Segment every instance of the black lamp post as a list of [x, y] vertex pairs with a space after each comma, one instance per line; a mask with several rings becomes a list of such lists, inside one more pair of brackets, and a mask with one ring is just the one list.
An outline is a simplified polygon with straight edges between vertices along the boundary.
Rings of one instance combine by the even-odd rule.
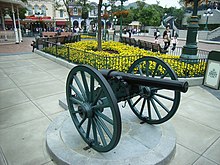
[[[123, 7], [123, 3], [127, 1], [128, 0], [120, 0], [120, 12], [121, 10], [120, 17], [120, 38], [122, 38], [122, 13]], [[119, 6], [119, 5], [118, 4], [118, 6]]]
[[[107, 8], [111, 6], [110, 4], [105, 3], [101, 5], [104, 7], [104, 14], [102, 15], [107, 14]], [[104, 23], [104, 37], [103, 37], [105, 41], [106, 39], [106, 22], [107, 18], [104, 18], [105, 22]]]
[[190, 22], [187, 28], [188, 28], [187, 33], [186, 44], [187, 45], [183, 46], [181, 57], [182, 59], [187, 61], [190, 60], [190, 62], [197, 62], [198, 57], [197, 54], [198, 49], [196, 40], [197, 36], [198, 29], [199, 27], [198, 22], [198, 18], [197, 14], [198, 10], [198, 4], [199, 0], [193, 0], [193, 12], [191, 17]]
[[208, 31], [208, 22], [209, 16], [213, 16], [213, 13], [210, 8], [208, 9], [207, 10], [203, 15], [205, 18], [206, 16], [206, 22], [204, 30]]
[[[113, 25], [116, 26], [115, 25], [117, 22], [118, 21], [117, 16], [114, 16], [113, 21]], [[113, 28], [114, 28], [114, 27], [113, 27]]]

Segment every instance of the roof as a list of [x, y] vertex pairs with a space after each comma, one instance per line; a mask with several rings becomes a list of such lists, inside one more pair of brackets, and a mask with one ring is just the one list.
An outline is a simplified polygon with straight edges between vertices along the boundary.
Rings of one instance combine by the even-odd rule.
[[20, 8], [24, 8], [27, 6], [20, 0], [0, 0], [0, 8], [11, 8], [11, 4], [15, 5], [13, 6], [18, 6]]

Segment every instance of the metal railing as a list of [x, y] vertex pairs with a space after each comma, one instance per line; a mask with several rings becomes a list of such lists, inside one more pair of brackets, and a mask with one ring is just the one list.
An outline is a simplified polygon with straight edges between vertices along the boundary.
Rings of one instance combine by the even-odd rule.
[[[172, 55], [180, 56], [182, 53], [182, 47], [176, 47], [174, 51], [172, 50], [172, 46], [170, 46], [168, 50], [167, 54]], [[209, 51], [205, 50], [198, 49], [198, 50], [197, 54], [198, 58], [208, 58]]]
[[[101, 56], [94, 53], [89, 52], [74, 48], [71, 48], [65, 45], [62, 45], [48, 41], [43, 41], [44, 43], [44, 47], [43, 51], [50, 54], [76, 64], [87, 64], [94, 67], [94, 68], [99, 69], [105, 68], [106, 69], [112, 69], [124, 72], [127, 72], [134, 61], [138, 59], [143, 57], [143, 55], [131, 56]], [[164, 58], [164, 56], [163, 55], [163, 60], [171, 66], [172, 68], [176, 73], [178, 77], [199, 77], [204, 76], [205, 71], [207, 62], [207, 58], [205, 57], [207, 52], [205, 52], [201, 51], [201, 56], [199, 56], [197, 61], [193, 60], [185, 60], [183, 61], [179, 58]], [[181, 51], [179, 50], [181, 49], [177, 48], [177, 52]]]

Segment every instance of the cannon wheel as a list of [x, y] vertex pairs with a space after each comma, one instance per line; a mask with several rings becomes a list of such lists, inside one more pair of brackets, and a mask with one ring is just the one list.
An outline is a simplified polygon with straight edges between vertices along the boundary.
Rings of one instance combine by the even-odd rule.
[[73, 68], [70, 72], [67, 79], [66, 86], [66, 94], [67, 102], [70, 114], [76, 128], [86, 143], [92, 148], [99, 152], [106, 152], [114, 148], [118, 144], [121, 134], [121, 118], [116, 98], [110, 86], [106, 80], [99, 71], [89, 66], [85, 65], [80, 65]]
[[[164, 122], [170, 119], [175, 113], [179, 105], [180, 101], [180, 93], [179, 91], [167, 90], [155, 87], [141, 86], [140, 89], [140, 94], [137, 96], [127, 100], [132, 110], [136, 115], [141, 120], [150, 124], [159, 124]], [[165, 62], [158, 58], [152, 57], [145, 57], [135, 61], [130, 67], [128, 72], [134, 74], [142, 76], [152, 77], [162, 79], [168, 79], [177, 80], [177, 76], [176, 75], [169, 65], [168, 66]]]

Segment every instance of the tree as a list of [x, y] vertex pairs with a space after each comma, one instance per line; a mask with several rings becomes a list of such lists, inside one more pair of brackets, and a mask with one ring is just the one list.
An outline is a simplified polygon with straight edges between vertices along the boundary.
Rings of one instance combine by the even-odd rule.
[[[71, 15], [69, 7], [69, 5], [71, 1], [72, 0], [63, 0], [63, 2], [65, 6], [69, 19], [70, 31], [71, 29], [71, 24], [72, 26], [71, 22], [71, 18], [70, 20]], [[58, 9], [62, 6], [60, 3], [59, 4], [57, 0], [55, 2], [55, 7], [56, 11]]]
[[158, 26], [160, 25], [161, 17], [161, 10], [157, 10], [153, 5], [149, 5], [149, 6], [144, 8], [138, 12], [138, 21], [140, 21], [142, 25], [147, 26], [147, 25], [150, 26], [148, 25], [154, 26]]
[[98, 46], [97, 50], [100, 51], [102, 50], [101, 39], [101, 9], [103, 1], [104, 0], [99, 0], [98, 7]]

